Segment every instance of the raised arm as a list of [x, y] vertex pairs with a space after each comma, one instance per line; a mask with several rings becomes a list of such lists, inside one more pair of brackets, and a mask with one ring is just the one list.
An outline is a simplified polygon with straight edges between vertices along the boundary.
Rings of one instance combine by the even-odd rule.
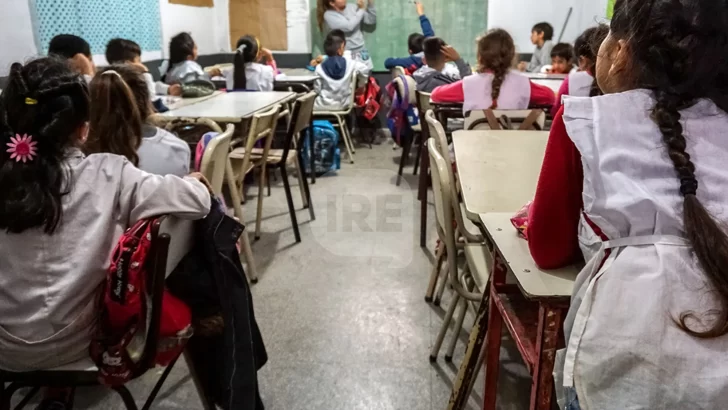
[[346, 33], [357, 31], [366, 13], [363, 9], [358, 9], [353, 19], [347, 19], [343, 14], [332, 11], [327, 11], [324, 15], [325, 22], [331, 30], [339, 29]]
[[424, 6], [421, 2], [417, 1], [415, 3], [417, 12], [419, 17], [421, 27], [423, 34], [426, 38], [429, 37], [434, 37], [435, 33], [429, 20], [425, 14]]
[[369, 0], [368, 2], [368, 6], [365, 13], [363, 20], [365, 24], [372, 25], [376, 24], [376, 9], [374, 4], [374, 0]]

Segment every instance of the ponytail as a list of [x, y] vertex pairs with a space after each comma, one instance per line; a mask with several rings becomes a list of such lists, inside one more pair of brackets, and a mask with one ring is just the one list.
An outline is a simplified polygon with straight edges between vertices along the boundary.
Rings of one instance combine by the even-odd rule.
[[325, 12], [331, 8], [330, 3], [331, 0], [318, 0], [317, 15], [317, 20], [319, 31], [323, 33], [324, 28], [323, 28], [325, 20], [324, 18]]
[[235, 46], [237, 47], [234, 58], [233, 80], [233, 90], [243, 90], [247, 89], [246, 67], [248, 63], [254, 62], [257, 57], [259, 50], [258, 40], [253, 36], [247, 35], [240, 38]]
[[[11, 66], [8, 84], [0, 98], [0, 179], [0, 228], [10, 233], [21, 233], [29, 229], [42, 227], [44, 233], [53, 234], [62, 220], [62, 198], [69, 193], [72, 176], [65, 162], [68, 150], [77, 144], [79, 133], [88, 119], [89, 107], [87, 84], [81, 76], [71, 70], [64, 60], [51, 57], [34, 60], [25, 65], [16, 62]], [[6, 151], [7, 145], [17, 135], [28, 135], [35, 144], [35, 155], [26, 162], [17, 161]]]
[[141, 144], [143, 120], [131, 89], [118, 72], [124, 68], [111, 66], [101, 73], [95, 76], [90, 85], [91, 104], [89, 137], [83, 149], [87, 154], [100, 153], [110, 153], [124, 156], [136, 166], [139, 161], [137, 150]]

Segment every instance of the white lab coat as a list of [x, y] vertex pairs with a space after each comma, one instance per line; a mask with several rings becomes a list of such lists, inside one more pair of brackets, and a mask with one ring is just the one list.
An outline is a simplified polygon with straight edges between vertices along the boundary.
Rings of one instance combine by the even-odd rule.
[[[566, 100], [564, 117], [567, 131], [582, 156], [584, 175], [583, 195], [584, 209], [579, 238], [587, 265], [578, 277], [565, 327], [567, 349], [559, 352], [556, 372], [557, 392], [561, 393], [559, 364], [563, 364], [563, 386], [575, 386], [582, 410], [639, 409], [722, 409], [728, 401], [728, 336], [705, 340], [694, 338], [677, 327], [672, 320], [687, 311], [703, 312], [718, 306], [705, 275], [684, 236], [680, 186], [657, 125], [649, 117], [655, 103], [650, 91], [637, 90], [593, 98], [570, 98]], [[689, 152], [696, 166], [696, 176], [700, 186], [696, 195], [721, 225], [728, 223], [728, 138], [728, 116], [709, 101], [704, 100], [681, 112]], [[586, 219], [600, 229], [608, 241], [603, 241]], [[693, 329], [705, 329], [694, 323], [689, 323]]]

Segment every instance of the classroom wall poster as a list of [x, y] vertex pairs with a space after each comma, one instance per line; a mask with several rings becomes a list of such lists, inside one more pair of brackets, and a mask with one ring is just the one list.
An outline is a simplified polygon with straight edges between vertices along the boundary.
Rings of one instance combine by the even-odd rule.
[[161, 30], [159, 0], [33, 0], [31, 10], [34, 15], [34, 27], [39, 53], [45, 53], [52, 38], [59, 34], [74, 34], [80, 36], [90, 43], [92, 54], [104, 54], [107, 41], [117, 37], [135, 40], [145, 52], [161, 50], [162, 37]]

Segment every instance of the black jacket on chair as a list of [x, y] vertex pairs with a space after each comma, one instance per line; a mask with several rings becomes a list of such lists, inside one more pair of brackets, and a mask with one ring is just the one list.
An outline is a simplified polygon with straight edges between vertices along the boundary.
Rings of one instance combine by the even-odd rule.
[[210, 214], [204, 219], [196, 223], [196, 244], [192, 251], [185, 256], [167, 280], [167, 286], [170, 291], [190, 306], [193, 316], [193, 322], [213, 316], [222, 316], [224, 327], [220, 333], [211, 336], [196, 334], [188, 343], [187, 352], [192, 360], [190, 371], [195, 372], [208, 401], [225, 409], [244, 410], [264, 410], [258, 387], [257, 372], [267, 361], [267, 353], [254, 314], [252, 297], [236, 246], [237, 241], [245, 227], [226, 214], [218, 200], [213, 198]]

